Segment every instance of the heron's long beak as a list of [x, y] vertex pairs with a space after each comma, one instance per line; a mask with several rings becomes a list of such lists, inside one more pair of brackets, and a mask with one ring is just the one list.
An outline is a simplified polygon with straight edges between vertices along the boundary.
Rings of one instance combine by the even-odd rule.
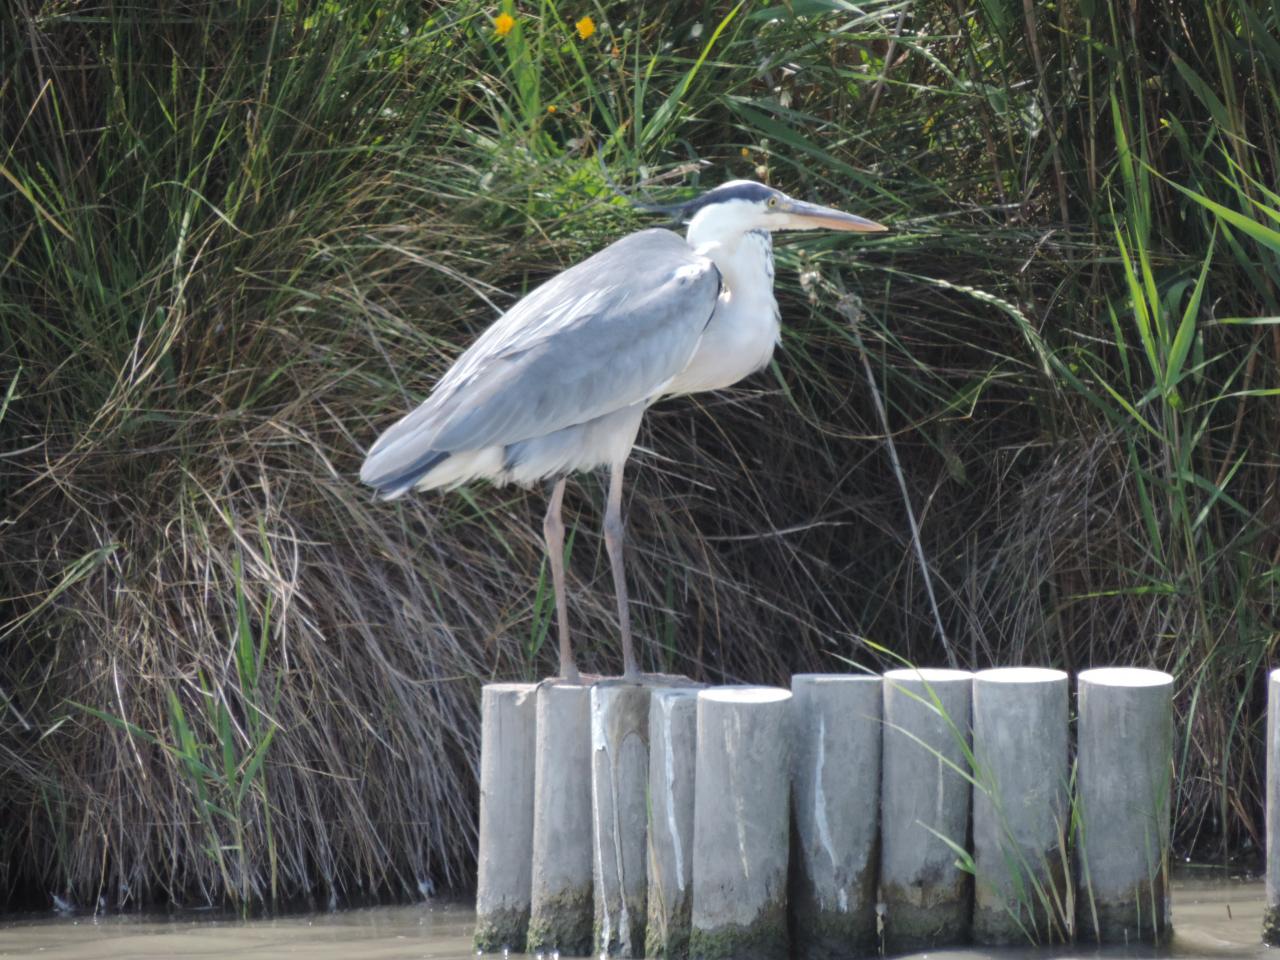
[[792, 200], [785, 205], [781, 205], [784, 213], [788, 214], [790, 218], [789, 226], [793, 229], [823, 229], [858, 232], [878, 232], [887, 231], [887, 227], [876, 222], [831, 208], [805, 202]]

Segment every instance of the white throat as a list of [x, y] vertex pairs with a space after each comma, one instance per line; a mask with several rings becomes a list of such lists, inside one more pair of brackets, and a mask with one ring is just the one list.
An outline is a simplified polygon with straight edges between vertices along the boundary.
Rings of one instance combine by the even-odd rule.
[[730, 296], [739, 300], [757, 296], [773, 305], [772, 290], [774, 275], [771, 238], [768, 231], [757, 226], [758, 221], [749, 204], [737, 202], [709, 206], [695, 214], [687, 229], [687, 242], [698, 253], [711, 259], [721, 274], [725, 290]]

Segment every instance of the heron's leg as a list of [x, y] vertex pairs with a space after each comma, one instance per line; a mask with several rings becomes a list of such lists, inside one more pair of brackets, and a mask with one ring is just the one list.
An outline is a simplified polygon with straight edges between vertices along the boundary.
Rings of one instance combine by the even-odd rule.
[[561, 477], [556, 483], [550, 497], [543, 527], [552, 575], [556, 606], [559, 637], [559, 677], [570, 683], [578, 683], [580, 679], [571, 648], [565, 592], [565, 580], [563, 564], [564, 527], [561, 515], [561, 506], [566, 484], [566, 477]]
[[632, 644], [623, 554], [624, 526], [621, 509], [624, 470], [625, 462], [612, 465], [604, 524], [604, 539], [611, 563], [617, 600], [621, 641], [624, 664], [623, 679], [636, 682], [641, 679]]

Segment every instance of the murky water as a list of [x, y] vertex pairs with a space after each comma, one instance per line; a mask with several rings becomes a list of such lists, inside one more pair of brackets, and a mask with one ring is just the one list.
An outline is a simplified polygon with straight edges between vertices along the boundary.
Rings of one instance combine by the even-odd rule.
[[[474, 960], [471, 939], [473, 917], [469, 905], [437, 902], [417, 906], [349, 910], [331, 913], [251, 921], [122, 917], [86, 918], [32, 917], [0, 921], [0, 958], [37, 957], [47, 960], [123, 960], [127, 958], [266, 958], [303, 956], [317, 960]], [[1030, 956], [1064, 960], [1099, 957], [1280, 958], [1280, 951], [1271, 952], [1259, 942], [1264, 893], [1261, 882], [1194, 880], [1181, 880], [1174, 885], [1174, 943], [1167, 949], [1135, 948], [1098, 951], [1077, 948], [1053, 951], [956, 949], [917, 955], [935, 960], [1013, 960]]]

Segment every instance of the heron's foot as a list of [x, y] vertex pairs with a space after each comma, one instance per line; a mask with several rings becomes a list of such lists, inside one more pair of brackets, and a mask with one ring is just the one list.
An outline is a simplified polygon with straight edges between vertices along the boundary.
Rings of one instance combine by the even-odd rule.
[[624, 672], [621, 676], [606, 678], [600, 682], [622, 685], [629, 684], [654, 688], [659, 687], [699, 687], [704, 685], [686, 676], [682, 675], [659, 673], [643, 673], [636, 671], [630, 675]]
[[545, 678], [538, 683], [537, 687], [557, 685], [572, 686], [589, 686], [606, 679], [599, 675], [582, 673], [575, 670], [571, 676], [555, 676]]
[[630, 676], [625, 674], [618, 676], [605, 676], [597, 674], [581, 673], [575, 670], [573, 676], [557, 676], [544, 678], [535, 686], [540, 687], [545, 685], [588, 686], [599, 684], [644, 686], [653, 688], [660, 687], [700, 687], [704, 684], [682, 675], [659, 673], [643, 673], [637, 672]]

